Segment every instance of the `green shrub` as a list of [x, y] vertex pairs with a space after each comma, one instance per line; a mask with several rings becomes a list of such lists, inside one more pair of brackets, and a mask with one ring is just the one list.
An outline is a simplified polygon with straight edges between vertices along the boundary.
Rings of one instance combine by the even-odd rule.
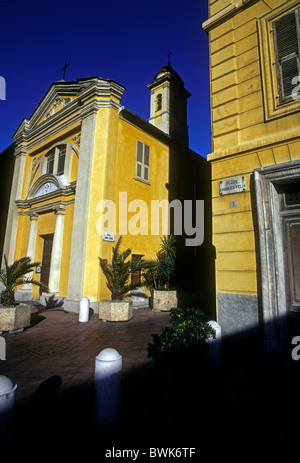
[[204, 314], [201, 310], [194, 308], [172, 308], [170, 312], [171, 325], [162, 327], [161, 332], [157, 335], [153, 335], [154, 342], [148, 345], [148, 356], [156, 360], [168, 360], [172, 358], [176, 361], [177, 356], [179, 361], [189, 355], [197, 355], [204, 351], [206, 347], [206, 340], [211, 337], [215, 337], [215, 330], [207, 323], [203, 321]]

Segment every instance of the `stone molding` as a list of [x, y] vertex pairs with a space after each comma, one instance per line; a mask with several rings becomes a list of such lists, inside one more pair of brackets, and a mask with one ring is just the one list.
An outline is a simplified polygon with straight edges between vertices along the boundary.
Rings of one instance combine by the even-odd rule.
[[201, 25], [205, 32], [209, 32], [220, 24], [226, 21], [236, 14], [240, 12], [241, 10], [246, 8], [257, 2], [259, 0], [238, 0], [233, 3], [227, 7], [217, 13], [210, 18]]
[[262, 304], [262, 314], [264, 322], [265, 336], [265, 345], [266, 351], [271, 353], [280, 351], [286, 341], [287, 333], [287, 314], [288, 310], [286, 296], [286, 276], [284, 258], [283, 238], [280, 214], [279, 196], [276, 190], [275, 185], [279, 183], [286, 182], [300, 178], [300, 161], [295, 161], [261, 168], [254, 170], [254, 176], [257, 212], [260, 261]]
[[[71, 204], [75, 203], [75, 199], [72, 199], [67, 201], [61, 200], [39, 206], [33, 208], [28, 211], [20, 212], [19, 210], [18, 215], [30, 215], [33, 213], [40, 214], [48, 212], [55, 212], [60, 206], [66, 207]], [[24, 202], [21, 206], [20, 202], [16, 202], [17, 206], [22, 209], [31, 208], [31, 205], [27, 203], [24, 206]]]
[[233, 147], [218, 151], [207, 154], [207, 160], [210, 161], [221, 158], [223, 159], [233, 157], [231, 156], [241, 155], [252, 151], [266, 149], [280, 143], [298, 141], [299, 139], [299, 128], [281, 132], [279, 130], [277, 134], [273, 134], [260, 138], [255, 138], [250, 142], [238, 145], [233, 146]]
[[55, 208], [54, 212], [55, 210], [55, 215], [65, 215], [66, 209], [66, 205], [61, 203]]
[[[119, 110], [120, 104], [115, 100], [120, 100], [125, 88], [116, 82], [95, 77], [88, 80], [80, 79], [76, 82], [72, 82], [63, 84], [59, 83], [54, 83], [29, 120], [24, 119], [13, 136], [12, 138], [17, 145], [24, 141], [28, 142], [27, 149], [30, 149], [45, 140], [71, 125], [80, 121], [82, 117], [85, 117], [103, 107], [112, 107]], [[77, 97], [69, 102], [58, 111], [39, 123], [39, 120], [46, 115], [58, 98], [68, 98], [68, 94]]]
[[27, 147], [23, 145], [20, 145], [16, 147], [14, 153], [15, 158], [18, 158], [20, 156], [26, 156], [28, 148]]

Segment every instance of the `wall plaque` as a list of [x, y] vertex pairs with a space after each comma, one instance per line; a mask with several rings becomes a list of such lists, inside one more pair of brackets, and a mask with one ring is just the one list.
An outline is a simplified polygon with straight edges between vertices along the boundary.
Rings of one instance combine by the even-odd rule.
[[220, 186], [219, 184], [220, 191], [220, 195], [231, 194], [245, 191], [246, 189], [245, 176], [237, 176], [220, 181]]
[[104, 232], [103, 233], [103, 240], [108, 241], [112, 241], [112, 243], [115, 239], [115, 237], [114, 233]]

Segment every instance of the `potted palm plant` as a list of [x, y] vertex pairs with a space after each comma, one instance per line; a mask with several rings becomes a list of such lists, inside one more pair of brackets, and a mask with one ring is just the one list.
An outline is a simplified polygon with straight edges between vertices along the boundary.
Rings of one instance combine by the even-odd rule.
[[0, 303], [0, 331], [11, 331], [23, 329], [26, 327], [30, 326], [31, 316], [31, 308], [29, 305], [16, 303], [15, 298], [15, 291], [17, 287], [23, 284], [31, 284], [40, 286], [47, 290], [45, 285], [31, 277], [25, 275], [31, 275], [34, 269], [41, 264], [38, 262], [31, 262], [30, 257], [23, 257], [13, 262], [13, 264], [9, 265], [6, 257], [4, 254], [4, 267], [0, 272], [0, 282], [4, 288], [1, 292]]
[[131, 274], [144, 268], [144, 266], [149, 265], [141, 259], [135, 260], [129, 259], [131, 252], [129, 248], [121, 252], [120, 249], [122, 238], [120, 236], [116, 243], [115, 247], [112, 248], [112, 260], [109, 264], [106, 259], [99, 258], [101, 270], [103, 271], [107, 281], [107, 286], [111, 293], [111, 299], [99, 301], [99, 318], [108, 321], [127, 321], [131, 319], [133, 315], [133, 303], [131, 299], [127, 298], [131, 289], [133, 288], [129, 281]]
[[176, 289], [171, 284], [171, 280], [175, 273], [176, 252], [175, 237], [171, 235], [161, 238], [161, 246], [156, 255], [156, 260], [153, 261], [153, 265], [148, 267], [143, 273], [143, 285], [147, 287], [151, 290], [151, 309], [159, 311], [170, 311], [172, 307], [176, 308], [178, 304]]

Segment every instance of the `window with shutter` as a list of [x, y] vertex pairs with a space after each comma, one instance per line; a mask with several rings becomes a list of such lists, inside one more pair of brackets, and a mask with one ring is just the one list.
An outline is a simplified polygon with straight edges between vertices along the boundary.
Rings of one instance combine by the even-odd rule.
[[137, 142], [136, 163], [136, 178], [140, 179], [144, 181], [149, 182], [150, 176], [150, 147], [144, 143], [138, 140]]
[[299, 18], [300, 8], [297, 9], [289, 13], [274, 21], [272, 25], [274, 36], [274, 42], [279, 94], [279, 101], [282, 103], [292, 100], [292, 94], [295, 87], [295, 78], [299, 76], [300, 70], [299, 54], [300, 32], [300, 27]]
[[61, 145], [52, 149], [45, 155], [47, 164], [46, 165], [46, 172], [47, 174], [51, 174], [58, 175], [58, 176], [63, 175], [65, 170], [66, 156], [66, 145]]
[[59, 148], [58, 159], [57, 175], [62, 175], [64, 174], [64, 170], [66, 153], [66, 147], [64, 146]]
[[48, 154], [47, 159], [47, 166], [46, 170], [47, 174], [53, 174], [54, 166], [54, 150], [53, 150]]

